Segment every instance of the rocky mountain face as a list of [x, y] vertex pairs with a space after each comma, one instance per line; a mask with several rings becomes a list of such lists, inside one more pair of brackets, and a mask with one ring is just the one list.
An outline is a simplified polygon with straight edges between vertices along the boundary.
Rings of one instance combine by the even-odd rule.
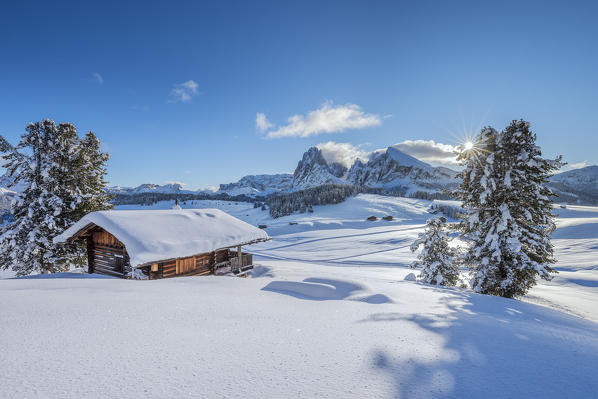
[[386, 151], [374, 153], [366, 164], [358, 159], [349, 169], [346, 181], [352, 184], [366, 187], [381, 188], [393, 188], [401, 186], [411, 190], [431, 190], [440, 192], [444, 188], [456, 185], [455, 172], [447, 168], [435, 168], [406, 154], [391, 146]]
[[293, 174], [292, 188], [301, 189], [319, 186], [319, 185], [335, 183], [340, 184], [344, 183], [342, 177], [346, 171], [346, 167], [335, 163], [329, 165], [323, 156], [321, 150], [313, 146], [305, 153], [299, 162]]
[[342, 184], [384, 189], [402, 189], [399, 191], [406, 193], [421, 191], [440, 193], [443, 189], [457, 184], [455, 178], [456, 172], [446, 168], [435, 168], [391, 146], [384, 151], [372, 153], [368, 161], [357, 160], [349, 167], [336, 162], [328, 162], [320, 149], [314, 146], [304, 153], [292, 175], [269, 175], [247, 176], [235, 183], [221, 185], [219, 192], [225, 192], [230, 194], [265, 195], [275, 192], [286, 192], [315, 187], [325, 184]]

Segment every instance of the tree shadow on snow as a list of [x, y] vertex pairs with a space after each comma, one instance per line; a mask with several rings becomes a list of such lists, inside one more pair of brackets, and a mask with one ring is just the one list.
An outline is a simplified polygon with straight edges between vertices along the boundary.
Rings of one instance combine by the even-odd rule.
[[[591, 397], [598, 389], [598, 381], [591, 375], [598, 366], [598, 327], [593, 323], [549, 309], [514, 300], [449, 290], [439, 302], [449, 310], [438, 314], [374, 313], [360, 323], [397, 324], [397, 340], [413, 347], [408, 357], [395, 355], [388, 349], [378, 349], [371, 360], [371, 366], [389, 376], [394, 386], [393, 396], [403, 398], [436, 398], [447, 397], [470, 398], [537, 397], [550, 398], [573, 397]], [[406, 329], [405, 322], [416, 328]]]
[[272, 272], [272, 268], [270, 267], [260, 265], [256, 265], [251, 271], [250, 274], [249, 274], [251, 278], [270, 277], [271, 278], [275, 276]]
[[340, 280], [317, 278], [306, 278], [303, 282], [283, 281], [273, 281], [261, 289], [264, 291], [268, 291], [290, 296], [300, 299], [317, 301], [332, 300], [355, 300], [373, 304], [391, 303], [393, 300], [382, 294], [377, 294], [358, 297], [355, 295], [365, 290], [365, 287], [355, 283]]

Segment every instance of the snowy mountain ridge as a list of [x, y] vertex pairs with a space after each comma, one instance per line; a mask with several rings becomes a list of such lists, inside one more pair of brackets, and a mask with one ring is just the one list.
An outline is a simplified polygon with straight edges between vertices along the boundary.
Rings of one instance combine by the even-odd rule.
[[550, 180], [552, 184], [559, 183], [563, 185], [563, 186], [578, 190], [582, 189], [592, 194], [598, 195], [598, 165], [589, 166], [579, 169], [575, 169], [554, 175]]
[[184, 190], [182, 184], [176, 183], [169, 183], [162, 185], [147, 183], [133, 188], [129, 187], [125, 187], [113, 186], [108, 188], [108, 191], [113, 194], [127, 194], [150, 193], [152, 192], [157, 193], [175, 194], [180, 193], [192, 193], [194, 191]]
[[218, 192], [222, 193], [226, 193], [233, 196], [236, 195], [268, 195], [277, 192], [283, 192], [291, 190], [293, 179], [293, 174], [283, 173], [284, 174], [262, 175], [248, 175], [241, 178], [238, 182], [225, 184], [220, 184]]
[[594, 165], [578, 169], [571, 170], [554, 175], [550, 178], [549, 187], [560, 197], [561, 201], [572, 203], [598, 204], [598, 166]]
[[[247, 175], [235, 182], [220, 185], [218, 191], [204, 190], [186, 190], [181, 183], [154, 184], [148, 183], [133, 187], [125, 187], [113, 186], [108, 188], [108, 193], [122, 195], [131, 195], [147, 193], [172, 194], [227, 194], [232, 196], [245, 195], [250, 197], [265, 196], [280, 192], [289, 192], [314, 187], [325, 184], [345, 184], [377, 189], [399, 191], [405, 196], [415, 192], [441, 193], [443, 189], [455, 187], [458, 183], [456, 177], [457, 171], [444, 167], [434, 167], [400, 150], [393, 145], [383, 150], [371, 152], [366, 159], [358, 158], [349, 166], [327, 159], [324, 152], [319, 147], [311, 147], [303, 155], [293, 173]], [[547, 185], [561, 197], [556, 201], [574, 203], [598, 204], [598, 166], [589, 166], [584, 168], [571, 170], [554, 175]], [[12, 180], [5, 174], [0, 177], [0, 188], [6, 188], [10, 193], [3, 194], [2, 204], [8, 204], [15, 194], [23, 189], [22, 184], [11, 187]]]
[[13, 201], [17, 194], [17, 192], [1, 187], [0, 188], [0, 211], [2, 211], [9, 210]]
[[[403, 152], [391, 145], [386, 150], [376, 151], [369, 154], [369, 160], [355, 159], [349, 167], [334, 161], [327, 160], [322, 150], [317, 147], [311, 147], [303, 155], [292, 175], [285, 175], [284, 186], [271, 177], [280, 175], [247, 176], [235, 183], [220, 186], [219, 192], [234, 194], [241, 192], [248, 195], [267, 195], [273, 192], [292, 191], [314, 187], [326, 184], [347, 184], [371, 188], [390, 189], [395, 189], [399, 188], [406, 193], [421, 191], [440, 193], [443, 189], [456, 185], [455, 177], [458, 172], [442, 167], [434, 167]], [[277, 182], [275, 186], [268, 184], [267, 178]], [[260, 184], [256, 184], [256, 178], [260, 179]]]

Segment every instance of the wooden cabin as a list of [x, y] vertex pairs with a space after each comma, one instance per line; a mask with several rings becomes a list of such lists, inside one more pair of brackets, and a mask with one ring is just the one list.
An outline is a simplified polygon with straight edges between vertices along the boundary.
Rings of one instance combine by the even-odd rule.
[[161, 210], [101, 211], [88, 214], [70, 228], [54, 239], [55, 243], [65, 243], [83, 240], [87, 243], [88, 265], [88, 273], [99, 273], [124, 278], [130, 277], [155, 279], [182, 276], [234, 273], [241, 276], [253, 268], [252, 255], [242, 251], [242, 247], [248, 245], [269, 240], [267, 233], [224, 212], [216, 209]]

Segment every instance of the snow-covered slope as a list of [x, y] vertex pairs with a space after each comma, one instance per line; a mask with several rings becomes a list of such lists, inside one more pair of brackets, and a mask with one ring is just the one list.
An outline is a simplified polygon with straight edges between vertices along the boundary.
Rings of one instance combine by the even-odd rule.
[[14, 179], [10, 178], [7, 173], [2, 174], [4, 175], [0, 175], [0, 188], [3, 188], [11, 190], [9, 191], [19, 192], [23, 190], [24, 188], [24, 183], [20, 182], [15, 185], [13, 183]]
[[[248, 247], [257, 265], [249, 279], [210, 276], [146, 281], [123, 280], [76, 274], [53, 275], [0, 281], [0, 333], [4, 342], [0, 365], [0, 396], [25, 398], [40, 397], [226, 397], [431, 398], [444, 397], [467, 398], [541, 397], [546, 398], [590, 398], [598, 389], [598, 324], [543, 306], [502, 298], [479, 295], [460, 289], [444, 289], [403, 280], [413, 256], [408, 247], [423, 227], [430, 201], [361, 195], [340, 204], [315, 207], [315, 213], [274, 219], [249, 204], [223, 201], [187, 201], [187, 206], [220, 206], [236, 216], [273, 225], [266, 230], [279, 231], [272, 242]], [[570, 301], [559, 308], [570, 313], [583, 300], [594, 306], [598, 287], [596, 254], [598, 230], [591, 227], [598, 210], [592, 207], [562, 208], [556, 238], [561, 280], [535, 287], [532, 300], [556, 308], [555, 301]], [[394, 215], [393, 221], [365, 221], [367, 215]], [[588, 305], [589, 319], [598, 320], [597, 307]]]
[[598, 194], [598, 166], [594, 166], [588, 166], [583, 168], [570, 170], [553, 176], [550, 180], [553, 182], [559, 182], [578, 189], [586, 188]]
[[549, 185], [555, 192], [561, 196], [564, 202], [581, 203], [591, 203], [598, 204], [598, 166], [589, 166], [584, 168], [572, 170], [555, 175], [551, 177]]
[[293, 174], [275, 174], [273, 175], [248, 175], [240, 179], [238, 182], [226, 184], [221, 184], [217, 193], [225, 193], [233, 196], [242, 194], [252, 196], [258, 195], [265, 196], [273, 193], [280, 192], [289, 191], [292, 186]]
[[[459, 203], [360, 194], [336, 205], [314, 206], [314, 213], [296, 214], [272, 219], [267, 211], [263, 211], [248, 203], [211, 200], [207, 201], [188, 201], [180, 205], [189, 208], [218, 208], [255, 226], [265, 225], [267, 233], [274, 238], [274, 242], [252, 246], [249, 250], [271, 259], [291, 259], [331, 266], [352, 265], [390, 267], [401, 275], [409, 273], [409, 265], [415, 258], [409, 247], [423, 229], [426, 220], [432, 216], [428, 211], [433, 204], [455, 206]], [[598, 207], [586, 206], [567, 206], [566, 210], [557, 206], [554, 211], [558, 214], [557, 229], [553, 236], [558, 263], [556, 267], [559, 272], [551, 282], [540, 281], [539, 285], [532, 289], [526, 300], [560, 309], [598, 322], [598, 268]], [[163, 201], [142, 209], [170, 209], [174, 201]], [[120, 205], [116, 209], [140, 209], [139, 205]], [[377, 216], [379, 220], [372, 222], [365, 219], [370, 216]], [[393, 221], [381, 220], [385, 216], [393, 216]]]
[[11, 207], [12, 202], [17, 194], [15, 191], [10, 190], [6, 188], [0, 187], [0, 211], [5, 211], [10, 209]]
[[[0, 364], [0, 397], [163, 397], [241, 397], [416, 398], [593, 397], [598, 388], [595, 371], [598, 367], [598, 260], [598, 207], [558, 206], [558, 228], [554, 235], [559, 274], [551, 283], [542, 282], [522, 301], [479, 295], [460, 289], [444, 289], [404, 280], [414, 256], [408, 249], [429, 216], [430, 201], [361, 194], [337, 205], [315, 206], [312, 214], [296, 214], [275, 219], [249, 203], [211, 200], [182, 202], [182, 208], [219, 208], [254, 225], [265, 224], [274, 241], [246, 247], [254, 256], [253, 278], [190, 277], [152, 281], [131, 281], [76, 274], [50, 275], [0, 281], [0, 333], [4, 342]], [[164, 201], [142, 209], [169, 209], [173, 203]], [[393, 220], [365, 221], [368, 216], [393, 216]]]
[[178, 183], [170, 183], [162, 185], [152, 184], [148, 183], [146, 184], [142, 184], [138, 186], [133, 188], [129, 187], [121, 187], [117, 186], [109, 187], [108, 191], [113, 194], [129, 194], [152, 193], [177, 194], [182, 193], [192, 193], [195, 191], [184, 190], [182, 185]]

